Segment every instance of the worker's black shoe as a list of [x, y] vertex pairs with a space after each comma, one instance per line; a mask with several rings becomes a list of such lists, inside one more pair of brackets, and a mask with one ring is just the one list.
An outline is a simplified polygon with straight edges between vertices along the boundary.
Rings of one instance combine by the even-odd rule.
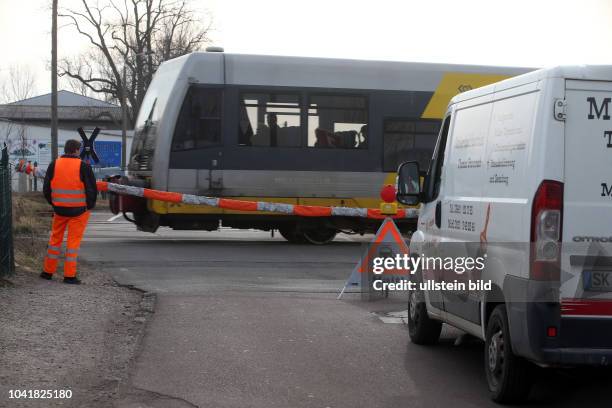
[[40, 275], [40, 278], [47, 280], [51, 280], [53, 275], [49, 273], [43, 271]]
[[68, 284], [81, 284], [81, 280], [75, 277], [65, 277], [63, 281], [63, 283]]

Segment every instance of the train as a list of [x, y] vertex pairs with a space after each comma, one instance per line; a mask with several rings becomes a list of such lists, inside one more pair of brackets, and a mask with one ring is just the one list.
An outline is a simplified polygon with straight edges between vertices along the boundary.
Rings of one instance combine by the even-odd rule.
[[[215, 48], [205, 52], [196, 52], [162, 63], [147, 90], [136, 120], [127, 174], [120, 183], [188, 194], [294, 204], [367, 208], [379, 208], [381, 187], [394, 184], [398, 164], [407, 160], [417, 160], [425, 170], [428, 166], [448, 101], [455, 94], [527, 72], [527, 68], [259, 55], [229, 54]], [[277, 231], [289, 242], [319, 244], [330, 242], [338, 232], [363, 233], [376, 231], [381, 220], [350, 217], [320, 217], [308, 218], [262, 211], [252, 212], [229, 210], [199, 205], [177, 204], [135, 197], [111, 196], [111, 207], [115, 213], [121, 212], [142, 231], [154, 232], [161, 226], [181, 230], [217, 230], [220, 226]], [[416, 218], [398, 220], [398, 227], [403, 231], [414, 230]]]

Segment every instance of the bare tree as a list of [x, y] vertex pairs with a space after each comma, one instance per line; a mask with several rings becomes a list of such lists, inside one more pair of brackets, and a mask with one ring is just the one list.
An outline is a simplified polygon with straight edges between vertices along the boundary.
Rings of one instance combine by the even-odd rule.
[[29, 66], [23, 65], [11, 65], [8, 69], [8, 74], [7, 78], [0, 86], [0, 103], [4, 104], [21, 100], [26, 99], [33, 96], [36, 90], [36, 86], [35, 75]]
[[8, 148], [8, 152], [22, 158], [28, 156], [30, 152], [31, 142], [27, 134], [27, 128], [23, 116], [20, 111], [14, 110], [12, 114], [12, 119], [10, 120], [3, 121], [0, 127], [2, 131], [0, 135], [3, 142], [0, 145], [6, 144]]
[[2, 140], [8, 147], [10, 153], [14, 147], [17, 140], [16, 136], [20, 133], [20, 124], [16, 122], [10, 121], [4, 121], [2, 128], [3, 132], [2, 133]]
[[69, 78], [73, 87], [79, 84], [92, 92], [105, 95], [106, 100], [121, 102], [124, 88], [128, 107], [128, 120], [132, 123], [154, 74], [161, 62], [198, 50], [209, 41], [208, 35], [211, 25], [209, 17], [204, 21], [190, 5], [190, 0], [82, 0], [79, 8], [61, 10], [60, 16], [74, 29], [90, 43], [91, 47], [89, 51], [72, 59], [66, 57], [60, 62], [59, 75]]
[[[8, 74], [6, 79], [0, 86], [0, 101], [2, 104], [18, 101], [32, 97], [36, 91], [36, 83], [34, 74], [30, 67], [26, 65], [13, 65], [8, 68]], [[3, 122], [1, 140], [9, 146], [9, 151], [20, 151], [23, 158], [29, 142], [26, 132], [26, 127], [24, 121], [23, 113], [18, 105], [5, 105], [0, 107], [0, 115], [9, 119]]]
[[84, 83], [80, 81], [77, 79], [68, 77], [66, 81], [66, 84], [71, 91], [78, 94], [83, 95], [88, 97], [93, 95], [93, 93], [89, 87]]

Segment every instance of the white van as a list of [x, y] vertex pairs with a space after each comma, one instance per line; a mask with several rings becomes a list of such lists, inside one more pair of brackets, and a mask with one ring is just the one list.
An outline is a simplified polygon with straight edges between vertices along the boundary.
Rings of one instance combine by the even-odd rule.
[[[409, 332], [412, 342], [419, 344], [435, 343], [445, 322], [485, 341], [485, 370], [492, 397], [497, 402], [515, 402], [525, 399], [529, 393], [533, 363], [542, 366], [604, 366], [612, 363], [612, 119], [612, 66], [578, 66], [540, 70], [460, 94], [451, 100], [430, 165], [421, 187], [410, 182], [422, 175], [416, 162], [404, 162], [398, 171], [398, 201], [405, 204], [422, 203], [417, 228], [410, 241], [411, 256], [444, 257], [450, 256], [479, 257], [486, 258], [484, 270], [473, 269], [463, 273], [425, 268], [412, 276], [418, 281], [454, 281], [467, 283], [468, 289], [436, 290], [439, 286], [423, 285], [409, 292]], [[491, 282], [491, 289], [469, 289], [469, 281]]]

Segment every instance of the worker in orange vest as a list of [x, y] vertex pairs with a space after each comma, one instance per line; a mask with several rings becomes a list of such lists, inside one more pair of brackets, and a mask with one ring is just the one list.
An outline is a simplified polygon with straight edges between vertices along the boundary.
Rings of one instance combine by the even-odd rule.
[[50, 280], [56, 271], [58, 262], [61, 255], [61, 248], [65, 231], [68, 230], [67, 237], [67, 242], [64, 259], [64, 283], [73, 284], [80, 284], [81, 282], [77, 277], [77, 258], [81, 242], [90, 214], [89, 210], [95, 207], [97, 195], [96, 179], [90, 165], [80, 159], [79, 152], [81, 145], [78, 140], [69, 140], [65, 143], [64, 150], [65, 154], [51, 163], [46, 172], [43, 189], [44, 194], [48, 202], [53, 206], [54, 212], [51, 234], [48, 245], [41, 278]]

